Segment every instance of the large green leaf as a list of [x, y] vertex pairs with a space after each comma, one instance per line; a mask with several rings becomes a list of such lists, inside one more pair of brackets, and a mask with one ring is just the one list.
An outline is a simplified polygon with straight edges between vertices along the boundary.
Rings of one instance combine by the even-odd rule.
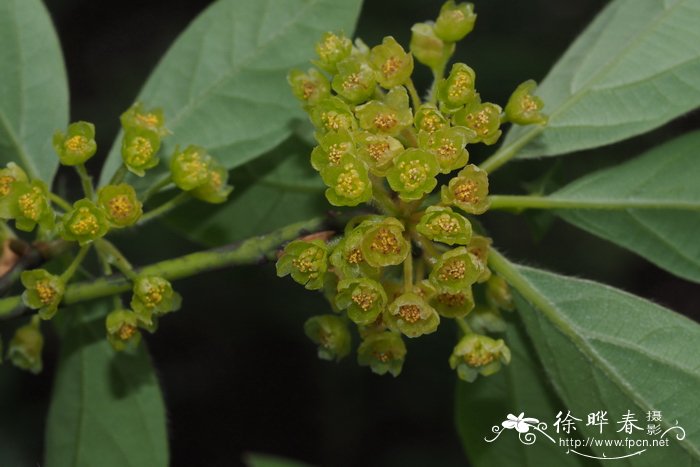
[[32, 178], [39, 178], [50, 184], [58, 165], [58, 159], [51, 146], [51, 139], [55, 130], [65, 128], [68, 121], [68, 90], [66, 73], [58, 40], [47, 11], [40, 0], [0, 0], [0, 163], [17, 162]]
[[543, 81], [537, 93], [545, 100], [545, 108], [551, 117], [546, 129], [527, 127], [514, 127], [507, 136], [503, 146], [513, 149], [526, 139], [539, 134], [519, 152], [518, 157], [551, 156], [612, 143], [651, 130], [700, 105], [700, 47], [696, 46], [700, 39], [700, 0], [617, 0], [610, 3], [574, 43]]
[[[696, 237], [700, 229], [700, 164], [698, 160], [698, 151], [700, 147], [700, 132], [693, 132], [649, 151], [640, 157], [620, 165], [588, 175], [552, 194], [549, 198], [559, 201], [596, 203], [603, 207], [607, 204], [612, 209], [562, 210], [556, 212], [572, 224], [638, 253], [659, 266], [679, 276], [700, 283], [700, 243]], [[646, 209], [631, 209], [635, 204], [644, 205]]]
[[168, 447], [164, 403], [144, 344], [133, 354], [115, 353], [105, 338], [104, 317], [111, 301], [99, 302], [65, 311], [68, 316], [63, 335], [62, 347], [46, 429], [46, 467], [138, 467], [143, 466], [156, 467], [168, 465]]
[[[286, 82], [286, 75], [291, 67], [307, 67], [316, 42], [326, 30], [343, 30], [348, 34], [352, 33], [361, 4], [361, 0], [220, 0], [212, 5], [192, 23], [178, 39], [152, 74], [138, 98], [148, 106], [163, 106], [166, 116], [166, 124], [174, 134], [165, 139], [162, 151], [166, 158], [176, 145], [199, 144], [222, 159], [228, 168], [234, 168], [271, 149], [287, 138], [292, 132], [291, 120], [302, 117], [300, 105], [293, 97]], [[106, 183], [120, 164], [119, 137], [109, 155], [102, 177], [102, 183]], [[168, 164], [161, 163], [159, 170], [164, 171]]]
[[[601, 439], [659, 439], [660, 435], [648, 436], [637, 430], [631, 435], [618, 431], [622, 426], [619, 422], [628, 411], [635, 415], [636, 425], [646, 430], [648, 411], [660, 411], [662, 415], [661, 428], [665, 431], [677, 424], [685, 430], [685, 437], [677, 439], [680, 429], [672, 429], [666, 436], [670, 444], [666, 447], [648, 448], [640, 455], [618, 461], [617, 465], [652, 466], [662, 465], [687, 466], [700, 464], [700, 405], [697, 400], [700, 383], [700, 359], [696, 350], [700, 347], [700, 326], [684, 317], [640, 298], [595, 282], [570, 278], [527, 267], [515, 267], [495, 251], [489, 263], [508, 280], [516, 291], [516, 304], [539, 355], [557, 391], [572, 414], [582, 420], [578, 425], [578, 432], [585, 440], [589, 435]], [[631, 454], [644, 448], [600, 447], [593, 445], [592, 450], [599, 456], [613, 457]], [[587, 414], [607, 410], [609, 423], [601, 436], [598, 426], [586, 426]]]
[[484, 440], [494, 438], [491, 427], [500, 428], [508, 413], [516, 415], [524, 412], [526, 417], [533, 417], [550, 425], [563, 405], [547, 382], [545, 374], [521, 323], [511, 319], [504, 337], [511, 351], [512, 357], [511, 363], [496, 374], [485, 378], [480, 377], [473, 383], [459, 382], [457, 386], [455, 411], [457, 428], [471, 465], [477, 467], [505, 466], [540, 467], [569, 467], [586, 465], [580, 457], [566, 455], [566, 450], [551, 443], [539, 435], [542, 439], [529, 446], [520, 441], [517, 431], [507, 431], [498, 436], [497, 440], [490, 443]]
[[222, 206], [213, 206], [193, 201], [174, 212], [168, 219], [168, 223], [189, 239], [211, 246], [226, 244], [265, 233], [295, 222], [321, 215], [330, 208], [323, 194], [324, 186], [319, 176], [311, 167], [309, 161], [310, 148], [296, 138], [292, 138], [265, 156], [235, 170], [232, 177], [236, 188], [227, 203]]

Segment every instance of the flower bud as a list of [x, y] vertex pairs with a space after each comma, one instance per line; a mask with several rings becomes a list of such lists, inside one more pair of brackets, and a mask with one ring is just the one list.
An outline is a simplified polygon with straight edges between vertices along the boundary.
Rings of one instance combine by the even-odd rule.
[[61, 164], [69, 166], [79, 165], [84, 163], [95, 154], [97, 147], [95, 140], [95, 128], [93, 124], [88, 122], [79, 121], [69, 125], [66, 134], [58, 130], [54, 135], [52, 142], [55, 150], [59, 157]]
[[372, 333], [366, 336], [358, 347], [358, 364], [362, 366], [369, 366], [374, 373], [380, 375], [388, 373], [395, 377], [399, 375], [401, 371], [407, 351], [400, 334], [389, 331]]
[[331, 131], [322, 135], [318, 136], [319, 146], [315, 147], [311, 154], [311, 164], [313, 168], [320, 172], [330, 167], [339, 167], [344, 155], [354, 156], [355, 150], [355, 144], [351, 135], [348, 131], [344, 130], [338, 131]]
[[339, 361], [350, 353], [351, 338], [350, 333], [343, 319], [333, 315], [322, 315], [315, 316], [307, 320], [304, 325], [304, 331], [308, 338], [318, 345], [318, 355], [320, 359], [332, 361], [333, 360]]
[[156, 276], [140, 276], [134, 281], [133, 292], [131, 303], [131, 307], [138, 318], [139, 322], [143, 323], [148, 326], [153, 324], [153, 318], [161, 316], [172, 311], [176, 311], [180, 308], [182, 299], [180, 295], [174, 291], [170, 282], [162, 277]]
[[467, 164], [469, 158], [469, 154], [465, 148], [468, 141], [474, 137], [473, 131], [465, 127], [454, 126], [454, 127], [443, 128], [430, 133], [422, 132], [418, 134], [419, 147], [424, 150], [429, 152], [434, 155], [440, 167], [440, 172], [446, 174], [463, 167]]
[[435, 105], [426, 103], [421, 105], [415, 113], [414, 122], [415, 128], [421, 132], [431, 133], [442, 128], [449, 126], [449, 123], [444, 115], [439, 111]]
[[414, 57], [421, 63], [433, 69], [440, 69], [454, 52], [455, 47], [454, 43], [446, 43], [436, 35], [432, 24], [426, 23], [417, 23], [412, 26], [411, 30], [412, 34], [410, 42], [410, 49]]
[[543, 124], [547, 123], [547, 117], [540, 112], [544, 106], [542, 99], [536, 96], [532, 95], [532, 91], [538, 86], [534, 80], [528, 80], [518, 86], [509, 99], [505, 109], [506, 119], [516, 124], [522, 125], [537, 124]]
[[472, 254], [480, 266], [482, 272], [477, 280], [478, 283], [482, 283], [488, 280], [491, 276], [491, 272], [488, 266], [488, 255], [492, 241], [490, 238], [478, 235], [473, 235], [467, 248], [470, 254]]
[[456, 42], [462, 39], [473, 30], [477, 15], [474, 12], [474, 5], [470, 3], [465, 3], [455, 4], [454, 0], [448, 0], [442, 7], [434, 28], [437, 36], [447, 42]]
[[440, 292], [457, 293], [462, 292], [476, 282], [482, 271], [478, 259], [468, 252], [467, 247], [459, 247], [443, 254], [435, 265], [434, 265], [429, 277], [430, 281]]
[[43, 269], [34, 269], [36, 270], [24, 271], [21, 275], [21, 281], [25, 289], [22, 295], [23, 304], [32, 309], [38, 310], [39, 317], [46, 320], [52, 318], [56, 313], [59, 305], [62, 300], [65, 289], [65, 282], [58, 276], [54, 275]]
[[413, 116], [409, 104], [409, 98], [406, 89], [402, 87], [395, 87], [384, 96], [383, 100], [373, 100], [362, 105], [356, 107], [355, 112], [361, 128], [374, 133], [396, 136], [404, 129], [412, 125], [413, 121]]
[[160, 137], [156, 132], [143, 128], [135, 127], [126, 130], [123, 137], [121, 152], [123, 161], [128, 170], [138, 176], [143, 177], [146, 171], [158, 165], [159, 161], [157, 153], [160, 148]]
[[291, 70], [287, 77], [288, 82], [292, 89], [293, 94], [303, 103], [308, 106], [313, 106], [323, 99], [330, 96], [330, 84], [327, 78], [321, 72], [314, 68], [310, 68], [306, 73], [298, 69]]
[[376, 86], [375, 72], [365, 58], [359, 55], [352, 55], [337, 64], [337, 74], [333, 77], [332, 84], [332, 88], [337, 94], [353, 104], [358, 104], [367, 101], [374, 93]]
[[498, 309], [485, 306], [477, 306], [467, 317], [468, 325], [477, 333], [498, 333], [506, 331], [506, 323]]
[[470, 286], [453, 293], [445, 292], [439, 293], [433, 296], [430, 303], [441, 316], [448, 318], [461, 318], [466, 316], [471, 312], [475, 305], [471, 288]]
[[372, 324], [382, 312], [387, 304], [387, 297], [382, 285], [378, 282], [371, 279], [363, 278], [356, 279], [348, 279], [340, 281], [337, 288], [338, 292], [335, 302], [339, 309], [347, 310], [348, 317], [357, 324], [362, 325]]
[[511, 357], [511, 352], [502, 339], [495, 340], [487, 336], [474, 334], [468, 334], [462, 338], [455, 347], [449, 360], [450, 367], [457, 370], [459, 378], [468, 382], [473, 382], [479, 374], [486, 376], [496, 373], [500, 368], [502, 364], [509, 364]]
[[352, 47], [352, 42], [348, 38], [341, 34], [338, 35], [328, 32], [323, 35], [321, 39], [316, 45], [315, 49], [319, 59], [315, 64], [327, 72], [334, 74], [337, 70], [337, 64], [344, 59], [351, 55]]
[[435, 309], [428, 304], [422, 297], [415, 293], [408, 292], [401, 295], [392, 302], [384, 314], [386, 321], [390, 328], [394, 329], [409, 337], [416, 337], [434, 332], [438, 327], [440, 320], [439, 316]]
[[476, 77], [473, 69], [463, 63], [457, 63], [452, 66], [450, 73], [447, 78], [440, 81], [437, 88], [437, 96], [443, 110], [450, 112], [454, 112], [458, 110], [463, 106], [474, 102], [477, 98], [477, 94], [475, 90], [475, 81]]
[[487, 302], [493, 307], [498, 309], [499, 308], [508, 311], [513, 311], [515, 308], [510, 288], [507, 282], [502, 278], [500, 276], [492, 275], [486, 283], [486, 288], [485, 293]]
[[125, 184], [107, 185], [100, 189], [98, 193], [98, 205], [106, 215], [112, 226], [118, 228], [130, 226], [136, 223], [142, 214], [142, 204], [138, 199], [135, 190], [131, 185]]
[[482, 214], [488, 210], [490, 203], [488, 197], [488, 176], [486, 172], [474, 165], [469, 164], [454, 177], [449, 181], [448, 186], [442, 186], [441, 199], [444, 204], [451, 204], [470, 214]]
[[461, 126], [465, 126], [476, 132], [476, 138], [469, 141], [472, 143], [482, 142], [487, 145], [496, 144], [502, 133], [500, 129], [501, 119], [501, 107], [495, 104], [489, 103], [479, 103], [478, 99], [474, 102], [466, 106], [457, 112], [454, 117], [454, 123]]
[[44, 341], [43, 337], [40, 331], [38, 321], [32, 321], [31, 323], [17, 329], [13, 337], [10, 341], [8, 347], [7, 358], [17, 367], [29, 371], [34, 374], [38, 374], [42, 369], [42, 353]]
[[112, 346], [117, 351], [121, 351], [127, 348], [130, 344], [137, 345], [141, 339], [141, 335], [138, 328], [139, 320], [137, 314], [130, 310], [122, 309], [113, 311], [107, 315], [105, 322], [106, 331], [108, 340]]
[[63, 239], [70, 241], [78, 241], [81, 246], [85, 245], [93, 241], [106, 235], [109, 229], [110, 223], [105, 212], [91, 201], [87, 199], [82, 199], [74, 203], [73, 209], [65, 214], [62, 219], [60, 234]]
[[372, 186], [367, 169], [361, 162], [354, 157], [346, 154], [341, 159], [337, 167], [330, 166], [321, 172], [322, 179], [329, 188], [325, 192], [326, 197], [330, 203], [335, 206], [355, 206], [361, 203], [369, 201], [372, 197]]
[[207, 178], [202, 184], [189, 191], [190, 195], [195, 198], [208, 203], [217, 204], [225, 202], [232, 191], [234, 187], [227, 184], [229, 175], [228, 170], [214, 157], [210, 156], [207, 166]]
[[449, 207], [430, 206], [425, 212], [415, 229], [430, 240], [452, 245], [456, 244], [461, 245], [467, 245], [471, 239], [472, 233], [472, 228], [470, 222], [463, 216], [455, 212]]
[[8, 219], [13, 217], [13, 207], [17, 201], [17, 190], [16, 186], [19, 184], [25, 184], [29, 181], [25, 172], [18, 165], [13, 162], [8, 162], [6, 167], [0, 170], [0, 219]]
[[29, 183], [17, 182], [14, 184], [12, 189], [14, 192], [13, 196], [14, 202], [10, 209], [15, 221], [16, 228], [25, 231], [32, 231], [38, 223], [43, 228], [49, 230], [53, 228], [55, 223], [55, 214], [51, 206], [48, 196], [49, 192], [46, 184], [39, 180], [35, 180]]
[[415, 148], [410, 148], [401, 153], [395, 160], [394, 166], [388, 171], [387, 178], [389, 184], [392, 189], [399, 194], [400, 198], [405, 201], [416, 200], [431, 192], [437, 184], [436, 176], [439, 172], [440, 168], [434, 155], [424, 150]]
[[379, 134], [375, 134], [365, 131], [356, 135], [357, 143], [357, 156], [368, 166], [371, 173], [380, 177], [385, 176], [392, 165], [394, 160], [404, 149], [403, 145], [395, 138], [391, 136]]
[[122, 127], [125, 131], [142, 130], [155, 133], [159, 137], [165, 137], [169, 132], [165, 126], [165, 121], [162, 109], [158, 108], [146, 110], [141, 102], [136, 102], [120, 116], [120, 120]]
[[400, 221], [390, 217], [378, 222], [370, 225], [362, 223], [368, 227], [364, 233], [361, 245], [361, 251], [364, 258], [370, 266], [378, 267], [382, 267], [401, 264], [407, 257], [409, 250], [408, 244], [403, 235], [404, 227]]
[[403, 84], [410, 79], [413, 69], [413, 56], [405, 51], [402, 47], [393, 37], [389, 36], [384, 38], [382, 44], [374, 47], [370, 53], [370, 60], [375, 71], [379, 84], [386, 89], [390, 89]]
[[333, 96], [321, 100], [317, 105], [312, 108], [310, 116], [313, 123], [319, 132], [324, 133], [330, 131], [339, 131], [343, 130], [350, 131], [357, 129], [357, 122], [353, 113], [348, 104], [338, 97]]
[[327, 265], [328, 247], [323, 241], [319, 240], [308, 241], [300, 240], [296, 240], [291, 242], [286, 246], [282, 255], [278, 260], [276, 264], [277, 277], [281, 277], [291, 274], [291, 278], [309, 290], [317, 290], [322, 288], [324, 276], [327, 270]]

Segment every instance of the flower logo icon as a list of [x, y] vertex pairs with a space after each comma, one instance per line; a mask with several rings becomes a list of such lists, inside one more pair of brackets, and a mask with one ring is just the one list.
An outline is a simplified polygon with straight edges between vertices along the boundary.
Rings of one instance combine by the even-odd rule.
[[520, 433], [528, 433], [531, 427], [536, 427], [540, 420], [533, 418], [524, 418], [524, 412], [521, 412], [517, 417], [512, 414], [508, 414], [506, 420], [502, 422], [503, 428], [508, 429], [514, 429]]

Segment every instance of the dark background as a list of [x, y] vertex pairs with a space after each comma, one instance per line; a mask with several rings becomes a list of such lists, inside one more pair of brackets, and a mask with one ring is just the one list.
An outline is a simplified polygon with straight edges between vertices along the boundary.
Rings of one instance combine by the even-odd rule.
[[[455, 376], [446, 363], [454, 342], [455, 330], [445, 325], [437, 333], [409, 342], [409, 356], [400, 378], [375, 376], [349, 358], [338, 365], [318, 361], [313, 347], [303, 335], [302, 324], [306, 317], [329, 310], [322, 299], [287, 280], [276, 279], [272, 264], [201, 275], [176, 285], [185, 298], [183, 310], [164, 319], [158, 333], [147, 338], [162, 383], [168, 411], [173, 466], [225, 466], [238, 464], [243, 453], [252, 451], [278, 454], [320, 465], [415, 466], [452, 466], [467, 465], [453, 427], [452, 408]], [[57, 27], [67, 63], [71, 95], [71, 119], [93, 121], [98, 129], [98, 146], [109, 147], [118, 129], [118, 115], [132, 102], [150, 71], [175, 37], [209, 2], [180, 0], [133, 2], [125, 1], [47, 0]], [[553, 62], [606, 2], [599, 0], [542, 0], [523, 2], [491, 0], [475, 2], [479, 18], [476, 30], [458, 50], [457, 59], [477, 69], [479, 90], [486, 100], [504, 103], [515, 85], [529, 78], [542, 79]], [[485, 223], [500, 247], [516, 260], [564, 273], [599, 280], [647, 298], [698, 319], [699, 286], [671, 276], [642, 259], [563, 223], [537, 214], [521, 217], [498, 213], [485, 216]], [[37, 466], [42, 460], [43, 426], [58, 348], [50, 336], [45, 355], [45, 372], [34, 377], [4, 366], [0, 370], [0, 467]], [[391, 34], [407, 46], [410, 24], [435, 17], [441, 1], [366, 1], [357, 31], [370, 46], [380, 42], [383, 35]], [[610, 166], [682, 132], [700, 127], [697, 112], [640, 138], [608, 148], [571, 155], [557, 168], [555, 180], [561, 184], [596, 168]], [[198, 249], [161, 224], [123, 240], [125, 251], [139, 265]], [[492, 193], [516, 193], [523, 189], [523, 183], [536, 179], [558, 162], [551, 160], [512, 164], [492, 179]], [[492, 149], [473, 151], [473, 161], [481, 161]], [[418, 88], [429, 85], [427, 72], [418, 75]], [[9, 326], [0, 326], [7, 337]], [[545, 232], [537, 225], [550, 225]], [[99, 160], [90, 169], [99, 170]]]

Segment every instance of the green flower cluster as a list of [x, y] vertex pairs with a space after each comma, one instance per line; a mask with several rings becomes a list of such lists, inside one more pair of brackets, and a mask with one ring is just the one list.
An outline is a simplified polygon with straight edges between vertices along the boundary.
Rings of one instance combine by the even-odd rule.
[[[289, 275], [309, 290], [322, 290], [337, 314], [312, 317], [305, 326], [306, 334], [318, 345], [321, 358], [338, 360], [350, 352], [351, 334], [348, 323], [356, 325], [361, 342], [357, 350], [359, 363], [380, 374], [399, 375], [406, 353], [404, 339], [433, 333], [444, 319], [457, 320], [465, 334], [449, 361], [461, 378], [472, 381], [476, 374], [488, 375], [510, 359], [504, 341], [495, 341], [483, 333], [503, 330], [499, 309], [511, 309], [508, 285], [490, 272], [487, 263], [490, 238], [474, 234], [471, 216], [483, 214], [489, 207], [488, 173], [469, 162], [468, 144], [493, 145], [500, 139], [502, 123], [545, 124], [541, 100], [531, 94], [536, 85], [531, 80], [518, 87], [505, 107], [483, 101], [476, 89], [476, 72], [465, 63], [454, 63], [447, 76], [443, 75], [457, 42], [472, 32], [476, 18], [472, 4], [447, 1], [435, 21], [413, 25], [409, 52], [390, 35], [374, 48], [337, 34], [325, 33], [316, 47], [315, 69], [290, 71], [288, 82], [314, 125], [317, 144], [309, 160], [328, 188], [324, 194], [332, 205], [354, 207], [366, 202], [378, 213], [351, 218], [342, 235], [327, 241], [314, 235], [288, 243], [277, 263], [278, 276]], [[414, 60], [431, 68], [436, 80], [423, 102], [412, 81]], [[469, 323], [474, 310], [480, 310], [478, 319]]]

